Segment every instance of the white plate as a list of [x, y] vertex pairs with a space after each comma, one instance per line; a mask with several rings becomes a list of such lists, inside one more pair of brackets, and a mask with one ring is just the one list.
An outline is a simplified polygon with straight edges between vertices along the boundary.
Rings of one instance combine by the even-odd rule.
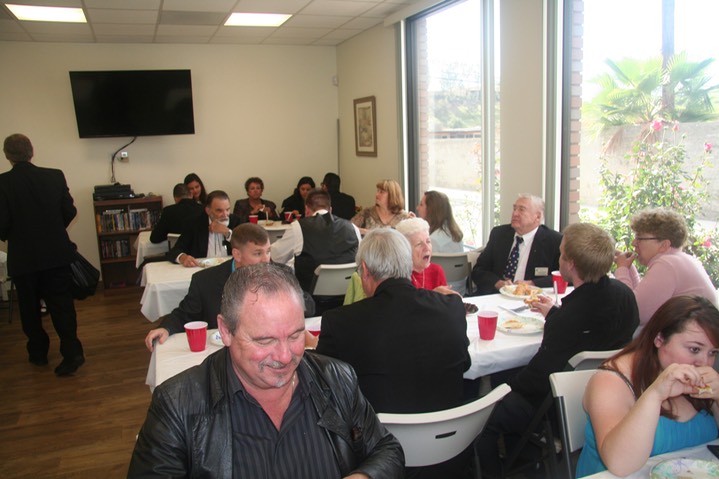
[[678, 458], [663, 461], [655, 465], [650, 472], [650, 479], [687, 479], [691, 478], [702, 479], [719, 478], [719, 462], [696, 459], [684, 458]]
[[207, 268], [216, 266], [221, 264], [225, 262], [228, 258], [222, 257], [215, 257], [213, 258], [207, 258], [198, 260], [198, 262], [202, 268]]
[[[505, 319], [500, 321], [497, 326], [498, 330], [506, 334], [523, 335], [538, 334], [543, 332], [545, 321], [541, 319], [522, 316], [509, 316]], [[516, 325], [519, 327], [508, 327], [510, 323], [511, 322], [512, 326]]]
[[[507, 285], [500, 288], [500, 293], [505, 296], [515, 299], [525, 299], [530, 297], [530, 295], [518, 295], [514, 294], [515, 288], [516, 290], [517, 285]], [[530, 286], [530, 288], [538, 293], [542, 293], [543, 290], [541, 288], [534, 286]]]
[[209, 342], [215, 345], [222, 346], [224, 346], [219, 331], [220, 330], [214, 329], [208, 331], [208, 336]]

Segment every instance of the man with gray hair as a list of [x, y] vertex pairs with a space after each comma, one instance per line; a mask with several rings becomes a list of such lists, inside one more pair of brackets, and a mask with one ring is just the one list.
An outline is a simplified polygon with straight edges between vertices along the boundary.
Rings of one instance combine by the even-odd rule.
[[404, 459], [400, 444], [379, 421], [357, 385], [357, 378], [349, 364], [304, 351], [303, 293], [292, 271], [284, 265], [262, 263], [241, 268], [232, 274], [225, 285], [218, 325], [224, 348], [208, 357], [203, 363], [166, 381], [155, 390], [145, 423], [139, 433], [127, 477], [213, 477], [230, 479], [234, 477], [268, 478], [281, 477], [314, 478], [400, 478]]
[[376, 411], [390, 413], [419, 413], [446, 409], [460, 405], [463, 400], [463, 374], [469, 367], [471, 362], [468, 352], [466, 313], [460, 296], [442, 294], [413, 286], [410, 280], [412, 269], [412, 257], [410, 244], [402, 234], [391, 228], [380, 228], [369, 231], [360, 244], [356, 259], [359, 275], [367, 298], [352, 304], [324, 312], [317, 352], [348, 362], [356, 371], [361, 389]]
[[544, 201], [536, 196], [522, 193], [514, 203], [510, 223], [493, 228], [487, 243], [472, 271], [472, 279], [477, 287], [477, 295], [497, 294], [503, 286], [518, 283], [527, 283], [542, 287], [552, 287], [551, 272], [559, 268], [559, 245], [563, 235], [542, 224], [544, 220]]

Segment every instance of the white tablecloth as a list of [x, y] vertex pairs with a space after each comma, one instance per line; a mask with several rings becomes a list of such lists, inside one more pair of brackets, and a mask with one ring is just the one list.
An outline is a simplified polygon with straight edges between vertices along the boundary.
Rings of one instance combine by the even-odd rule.
[[[196, 267], [185, 267], [179, 264], [164, 261], [146, 264], [142, 272], [141, 285], [145, 287], [141, 300], [141, 312], [149, 321], [154, 321], [167, 314], [177, 307], [188, 291], [192, 275], [203, 268]], [[229, 259], [229, 256], [223, 259]]]
[[[643, 468], [638, 471], [623, 478], [624, 479], [644, 479], [648, 478], [652, 467], [661, 462], [670, 459], [684, 458], [695, 459], [701, 459], [716, 462], [718, 459], [707, 449], [706, 445], [702, 445], [696, 447], [684, 449], [677, 451], [651, 457]], [[621, 477], [606, 471], [584, 477], [587, 479], [618, 479]], [[719, 444], [719, 440], [715, 440], [709, 444]]]
[[[468, 349], [472, 364], [463, 376], [467, 379], [475, 379], [497, 372], [526, 365], [538, 349], [542, 338], [541, 334], [524, 335], [506, 334], [498, 330], [493, 341], [479, 340], [477, 314], [467, 315], [467, 335], [470, 342]], [[168, 378], [200, 362], [211, 353], [219, 349], [208, 342], [208, 349], [200, 353], [190, 353], [185, 333], [179, 333], [171, 336], [163, 345], [157, 345], [151, 359], [146, 382], [152, 388]], [[520, 301], [498, 295], [465, 298], [465, 302], [471, 302], [478, 305], [481, 310], [494, 310], [500, 313], [499, 322], [510, 315], [496, 306], [515, 307], [524, 304]], [[321, 317], [314, 317], [305, 319], [307, 327], [321, 323]]]
[[136, 256], [136, 268], [139, 268], [145, 258], [144, 257], [167, 253], [169, 250], [168, 242], [164, 241], [156, 244], [150, 241], [150, 237], [151, 231], [143, 231], [138, 234], [135, 246], [137, 251]]
[[283, 236], [285, 231], [290, 228], [290, 224], [285, 224], [280, 221], [273, 221], [271, 225], [267, 225], [266, 221], [260, 220], [257, 224], [261, 226], [268, 232], [270, 239], [270, 243], [273, 243], [279, 239]]

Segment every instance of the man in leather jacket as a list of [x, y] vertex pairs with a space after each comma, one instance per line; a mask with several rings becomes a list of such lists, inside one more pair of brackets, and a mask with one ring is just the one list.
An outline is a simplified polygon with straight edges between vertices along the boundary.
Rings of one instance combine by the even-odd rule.
[[374, 479], [402, 477], [404, 456], [398, 441], [380, 424], [372, 408], [360, 391], [354, 371], [345, 363], [304, 351], [304, 321], [302, 292], [291, 270], [281, 265], [263, 263], [240, 268], [231, 275], [225, 287], [218, 324], [225, 348], [211, 355], [200, 365], [171, 378], [156, 389], [144, 424], [138, 437], [128, 473], [129, 478], [156, 477], [279, 478], [370, 477]]

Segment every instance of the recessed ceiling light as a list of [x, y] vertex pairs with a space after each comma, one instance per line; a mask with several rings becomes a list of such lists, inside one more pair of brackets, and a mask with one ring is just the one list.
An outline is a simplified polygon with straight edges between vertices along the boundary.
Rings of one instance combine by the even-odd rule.
[[277, 14], [255, 13], [232, 13], [228, 20], [226, 21], [225, 26], [244, 26], [267, 27], [278, 27], [292, 16], [288, 14]]
[[5, 4], [18, 20], [29, 21], [42, 21], [57, 22], [80, 23], [87, 23], [83, 10], [79, 8], [53, 7], [10, 4]]

